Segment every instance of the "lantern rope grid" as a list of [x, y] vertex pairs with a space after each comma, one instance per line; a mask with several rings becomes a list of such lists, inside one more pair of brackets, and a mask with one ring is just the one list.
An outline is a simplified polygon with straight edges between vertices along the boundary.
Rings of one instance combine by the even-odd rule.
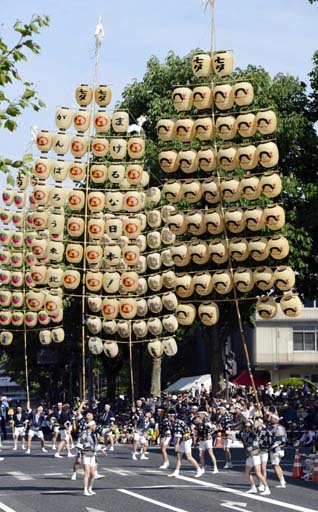
[[[208, 141], [202, 141], [195, 136], [187, 142], [179, 140], [175, 138], [171, 141], [161, 141], [165, 143], [165, 145], [160, 146], [160, 150], [172, 150], [179, 151], [177, 150], [200, 149], [209, 149], [211, 146], [217, 153], [218, 149], [228, 148], [230, 146], [236, 148], [245, 147], [249, 145], [257, 146], [268, 142], [276, 142], [276, 138], [270, 137], [266, 139], [254, 140], [252, 143], [252, 136], [241, 142], [235, 141], [235, 136], [231, 139], [223, 139], [220, 137], [216, 138], [215, 129], [212, 136]], [[198, 146], [192, 147], [188, 145], [196, 140], [197, 138]], [[174, 145], [171, 143], [176, 143], [181, 142], [179, 143], [185, 145], [181, 147], [172, 146]], [[183, 119], [191, 119], [193, 118], [188, 116]], [[265, 168], [264, 169], [269, 170], [272, 168]], [[204, 146], [200, 143], [205, 142]], [[216, 122], [213, 120], [214, 126]], [[234, 172], [233, 170], [228, 172]], [[166, 143], [170, 142], [170, 144]]]

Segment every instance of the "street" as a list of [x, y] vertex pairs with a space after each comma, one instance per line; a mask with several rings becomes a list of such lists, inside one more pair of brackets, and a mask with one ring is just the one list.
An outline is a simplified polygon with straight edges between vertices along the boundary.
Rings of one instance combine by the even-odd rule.
[[[194, 478], [193, 467], [184, 460], [179, 479], [166, 477], [174, 468], [176, 458], [172, 447], [169, 451], [170, 463], [170, 470], [159, 470], [162, 460], [159, 447], [150, 447], [149, 460], [131, 460], [131, 445], [116, 446], [114, 453], [109, 451], [107, 456], [100, 455], [98, 459], [98, 472], [105, 477], [95, 481], [94, 489], [97, 495], [89, 497], [83, 497], [83, 472], [80, 468], [76, 481], [70, 480], [74, 458], [55, 459], [48, 444], [48, 454], [42, 453], [38, 443], [34, 442], [31, 455], [27, 456], [19, 447], [17, 452], [12, 451], [12, 441], [5, 441], [0, 455], [6, 458], [0, 464], [1, 477], [0, 492], [0, 511], [9, 512], [50, 512], [63, 511], [74, 512], [149, 512], [149, 506], [154, 511], [196, 512], [233, 510], [248, 512], [275, 512], [282, 511], [318, 512], [318, 485], [291, 478], [294, 455], [294, 449], [287, 449], [283, 465], [286, 476], [287, 489], [276, 489], [277, 480], [269, 464], [269, 484], [272, 492], [271, 496], [265, 496], [246, 494], [249, 486], [243, 473], [244, 465], [244, 454], [241, 448], [232, 448], [234, 468], [230, 470], [223, 470], [224, 458], [222, 450], [215, 449], [220, 472], [214, 476], [211, 472], [211, 467], [207, 465], [205, 474], [199, 479]], [[196, 448], [193, 452], [196, 459], [198, 455]]]

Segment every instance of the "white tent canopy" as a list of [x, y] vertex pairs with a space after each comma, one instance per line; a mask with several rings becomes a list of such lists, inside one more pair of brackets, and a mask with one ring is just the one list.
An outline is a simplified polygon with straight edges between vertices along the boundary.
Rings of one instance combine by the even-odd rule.
[[204, 375], [185, 377], [178, 380], [174, 383], [168, 386], [164, 391], [172, 393], [173, 392], [186, 392], [191, 390], [198, 383], [201, 389], [201, 384], [204, 384], [204, 388], [209, 392], [211, 385], [211, 374], [206, 374]]

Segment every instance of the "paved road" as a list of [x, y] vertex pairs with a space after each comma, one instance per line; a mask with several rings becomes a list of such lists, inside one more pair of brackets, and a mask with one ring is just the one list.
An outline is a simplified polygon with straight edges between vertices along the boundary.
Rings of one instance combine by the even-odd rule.
[[[80, 470], [77, 481], [70, 480], [73, 459], [65, 457], [57, 460], [50, 449], [48, 454], [41, 453], [37, 442], [33, 442], [34, 446], [32, 453], [28, 456], [19, 449], [16, 453], [12, 451], [12, 442], [6, 441], [0, 455], [6, 457], [0, 464], [0, 512], [149, 512], [150, 508], [154, 512], [172, 511], [177, 512], [225, 512], [231, 510], [250, 512], [318, 512], [318, 485], [287, 477], [287, 489], [275, 489], [277, 482], [273, 473], [269, 472], [269, 481], [272, 492], [270, 496], [248, 495], [244, 493], [249, 487], [243, 474], [244, 462], [243, 450], [238, 448], [232, 450], [235, 465], [233, 470], [220, 470], [219, 474], [214, 475], [209, 471], [199, 479], [194, 478], [194, 471], [188, 463], [184, 462], [179, 479], [167, 478], [168, 471], [157, 469], [162, 462], [159, 449], [155, 447], [150, 448], [149, 460], [131, 460], [131, 446], [120, 446], [106, 456], [99, 456], [99, 471], [105, 477], [95, 482], [96, 496], [86, 497], [82, 495], [83, 475]], [[283, 467], [288, 475], [292, 470], [294, 450], [287, 450]], [[224, 464], [223, 450], [216, 450], [220, 469]], [[171, 448], [171, 467], [174, 468], [175, 456]], [[198, 450], [193, 450], [196, 457]]]

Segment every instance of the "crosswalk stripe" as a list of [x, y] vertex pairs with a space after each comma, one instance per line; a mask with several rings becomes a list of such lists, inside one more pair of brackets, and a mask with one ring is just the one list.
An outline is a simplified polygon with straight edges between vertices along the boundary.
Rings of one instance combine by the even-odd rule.
[[22, 472], [18, 471], [12, 471], [14, 472], [10, 472], [6, 473], [11, 476], [12, 476], [18, 480], [22, 481], [23, 480], [34, 480], [34, 478], [30, 475], [28, 475]]

